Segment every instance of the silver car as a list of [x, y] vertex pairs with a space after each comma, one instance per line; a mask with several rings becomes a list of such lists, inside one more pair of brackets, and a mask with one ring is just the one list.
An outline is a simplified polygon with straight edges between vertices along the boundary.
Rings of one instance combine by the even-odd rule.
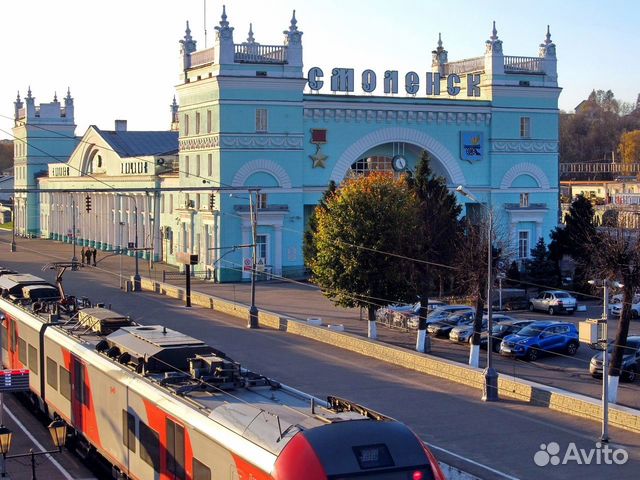
[[[449, 340], [460, 343], [467, 343], [471, 341], [474, 325], [460, 325], [453, 328], [449, 335]], [[505, 321], [514, 321], [515, 319], [506, 315], [498, 314], [492, 314], [492, 321], [495, 323], [499, 323]], [[488, 327], [488, 316], [486, 313], [483, 317], [481, 328], [481, 332], [486, 332]]]
[[[432, 310], [427, 316], [427, 324], [437, 322], [446, 318], [450, 315], [456, 313], [471, 312], [475, 311], [474, 307], [463, 305], [442, 305]], [[418, 329], [419, 323], [419, 315], [415, 314], [406, 319], [408, 328]]]
[[547, 312], [551, 315], [562, 312], [573, 314], [577, 307], [577, 301], [575, 297], [571, 296], [568, 292], [559, 290], [547, 290], [539, 293], [538, 296], [534, 297], [529, 300], [529, 309], [531, 312], [538, 310]]

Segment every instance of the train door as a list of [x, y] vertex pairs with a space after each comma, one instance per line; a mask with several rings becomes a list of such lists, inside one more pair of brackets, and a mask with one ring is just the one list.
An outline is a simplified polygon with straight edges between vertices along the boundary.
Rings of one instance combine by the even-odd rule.
[[86, 369], [84, 364], [76, 355], [71, 355], [71, 379], [72, 387], [71, 398], [72, 407], [71, 411], [72, 415], [72, 422], [76, 430], [83, 433], [85, 429], [84, 415], [85, 409], [88, 405], [88, 393], [86, 383]]
[[2, 323], [2, 363], [7, 368], [26, 368], [26, 365], [19, 365], [18, 362], [19, 358], [18, 345], [18, 328], [16, 320], [2, 312], [1, 314], [3, 318]]
[[167, 474], [167, 478], [173, 480], [183, 480], [186, 478], [185, 473], [185, 436], [184, 427], [167, 418], [166, 421], [166, 437], [165, 462]]

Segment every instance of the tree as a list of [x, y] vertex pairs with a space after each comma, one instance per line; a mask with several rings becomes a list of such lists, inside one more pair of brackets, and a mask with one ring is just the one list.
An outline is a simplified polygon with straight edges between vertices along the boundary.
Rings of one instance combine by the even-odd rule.
[[631, 307], [634, 294], [640, 286], [640, 231], [636, 229], [618, 228], [607, 228], [600, 231], [591, 241], [592, 262], [590, 271], [596, 278], [606, 280], [620, 280], [623, 284], [623, 306], [618, 324], [609, 371], [609, 399], [610, 403], [616, 403], [619, 380], [621, 374], [622, 360], [625, 353], [627, 339], [631, 317]]
[[433, 266], [434, 263], [445, 265], [450, 264], [454, 256], [455, 248], [453, 240], [457, 237], [458, 224], [458, 217], [461, 211], [461, 207], [458, 203], [454, 194], [448, 190], [444, 178], [434, 175], [430, 167], [430, 155], [424, 151], [416, 167], [415, 176], [409, 177], [409, 185], [415, 192], [420, 202], [420, 209], [421, 233], [416, 240], [419, 245], [419, 254], [418, 258], [425, 263], [414, 263], [421, 302], [421, 307], [419, 313], [419, 323], [416, 344], [416, 350], [422, 352], [431, 350], [427, 344], [428, 338], [426, 334], [426, 319], [428, 312], [429, 289], [435, 276], [443, 271], [442, 267]]
[[13, 155], [14, 151], [13, 142], [9, 140], [2, 140], [0, 143], [0, 172], [12, 166], [13, 164]]
[[629, 164], [638, 163], [640, 160], [640, 130], [635, 130], [624, 133], [620, 136], [620, 141], [618, 148], [624, 163]]
[[[512, 286], [517, 287], [520, 285], [520, 281], [521, 277], [520, 272], [518, 265], [516, 261], [512, 261], [506, 273], [506, 279]], [[525, 288], [526, 291], [526, 285]]]
[[555, 286], [558, 280], [557, 275], [557, 270], [552, 259], [550, 257], [549, 252], [543, 238], [541, 236], [531, 252], [531, 258], [526, 261], [526, 272], [529, 281], [534, 284], [543, 288], [547, 288]]
[[316, 256], [310, 263], [314, 281], [319, 285], [324, 295], [332, 300], [334, 304], [346, 307], [366, 307], [368, 314], [370, 338], [376, 338], [375, 313], [377, 307], [400, 301], [405, 302], [414, 301], [416, 293], [415, 283], [411, 274], [413, 261], [417, 254], [416, 241], [420, 234], [419, 213], [419, 202], [408, 186], [405, 177], [397, 179], [387, 173], [377, 172], [364, 177], [347, 180], [327, 199], [325, 208], [317, 209], [317, 229], [315, 234]]
[[326, 209], [327, 200], [335, 193], [337, 187], [335, 182], [331, 180], [319, 203], [314, 211], [309, 218], [307, 228], [304, 234], [303, 243], [303, 256], [305, 264], [308, 268], [312, 261], [316, 256], [317, 250], [315, 242], [315, 235], [317, 231], [317, 218], [316, 213], [318, 209]]

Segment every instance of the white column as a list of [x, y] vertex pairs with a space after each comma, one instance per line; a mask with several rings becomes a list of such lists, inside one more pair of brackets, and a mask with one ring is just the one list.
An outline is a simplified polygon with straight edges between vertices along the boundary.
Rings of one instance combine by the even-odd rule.
[[274, 252], [274, 275], [281, 275], [282, 273], [282, 225], [274, 225], [274, 235], [275, 239]]

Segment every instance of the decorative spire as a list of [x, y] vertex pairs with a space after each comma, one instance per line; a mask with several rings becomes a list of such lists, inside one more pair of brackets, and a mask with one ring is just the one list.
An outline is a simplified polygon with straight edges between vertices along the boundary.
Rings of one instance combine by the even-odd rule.
[[556, 55], [555, 45], [551, 39], [550, 28], [547, 24], [547, 31], [545, 36], [545, 40], [539, 46], [539, 57], [555, 57]]
[[30, 86], [29, 85], [28, 90], [27, 98], [32, 98], [32, 94]]
[[[432, 67], [440, 67], [448, 62], [448, 52], [444, 49], [442, 40], [440, 32], [438, 36], [437, 48], [432, 51]], [[442, 68], [442, 72], [438, 71], [443, 75], [444, 70]]]
[[249, 44], [253, 44], [255, 43], [254, 34], [252, 28], [252, 23], [250, 23], [250, 26], [247, 39], [247, 43]]
[[70, 88], [71, 87], [68, 87], [67, 92], [66, 99], [71, 99]]
[[57, 95], [57, 91], [54, 91], [54, 97], [53, 101], [54, 103], [58, 102]]
[[443, 45], [441, 37], [441, 32], [439, 32], [437, 48], [439, 49], [443, 48]]
[[183, 54], [190, 54], [196, 51], [196, 41], [192, 38], [190, 29], [189, 25], [189, 21], [186, 21], [186, 26], [184, 39], [179, 42], [181, 45]]
[[303, 32], [299, 31], [297, 25], [297, 20], [295, 14], [295, 10], [293, 10], [292, 19], [291, 17], [289, 29], [282, 32], [285, 34], [285, 44], [289, 45], [294, 44], [301, 44], [301, 37]]
[[19, 91], [17, 91], [17, 93], [16, 102], [20, 102], [21, 100]]
[[219, 22], [219, 26], [216, 26], [215, 29], [217, 32], [217, 37], [220, 39], [228, 39], [232, 38], [232, 33], [234, 28], [229, 26], [229, 22], [227, 20], [226, 9], [226, 5], [223, 5], [223, 9], [221, 17], [221, 21]]
[[502, 41], [498, 38], [495, 19], [493, 22], [492, 34], [486, 42], [486, 47], [485, 54], [502, 54]]

